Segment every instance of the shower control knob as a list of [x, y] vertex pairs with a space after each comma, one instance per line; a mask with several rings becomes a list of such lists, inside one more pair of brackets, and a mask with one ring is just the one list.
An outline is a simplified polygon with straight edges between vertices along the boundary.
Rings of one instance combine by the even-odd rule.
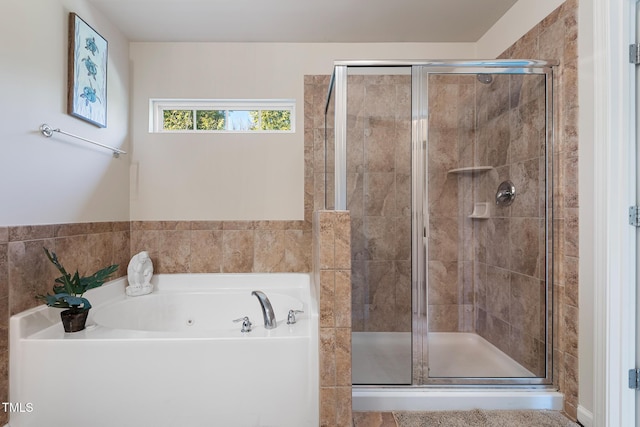
[[241, 322], [242, 322], [242, 325], [241, 332], [245, 333], [246, 332], [250, 332], [252, 329], [252, 324], [248, 316], [247, 316], [233, 320], [234, 323]]
[[505, 181], [500, 184], [496, 193], [496, 205], [505, 207], [510, 206], [513, 202], [516, 196], [516, 190], [514, 184], [510, 181]]
[[295, 324], [297, 320], [296, 319], [296, 314], [305, 312], [302, 310], [289, 310], [288, 316], [287, 319], [287, 324], [292, 325], [290, 324]]

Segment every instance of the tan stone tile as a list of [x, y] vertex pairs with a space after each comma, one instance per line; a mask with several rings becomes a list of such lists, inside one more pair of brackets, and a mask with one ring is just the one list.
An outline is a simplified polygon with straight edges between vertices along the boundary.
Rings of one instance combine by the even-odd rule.
[[223, 229], [226, 230], [251, 230], [255, 229], [255, 222], [253, 221], [224, 221], [223, 224]]
[[210, 230], [222, 230], [223, 222], [221, 221], [191, 221], [190, 226], [191, 230], [201, 230], [205, 231]]
[[347, 328], [351, 328], [351, 272], [348, 270], [336, 270], [335, 275], [334, 313], [335, 325], [336, 327]]
[[319, 212], [318, 222], [319, 226], [318, 230], [319, 230], [318, 240], [319, 246], [319, 260], [321, 269], [329, 269], [334, 268], [335, 262], [334, 251], [335, 253], [335, 246], [334, 231], [333, 218], [330, 213], [325, 211], [326, 212]]
[[41, 303], [35, 299], [35, 295], [50, 292], [56, 278], [60, 275], [46, 257], [43, 251], [42, 246], [53, 248], [55, 243], [52, 239], [23, 242], [10, 242], [8, 246], [9, 286], [9, 304], [10, 316], [36, 306]]
[[112, 223], [112, 231], [115, 232], [129, 232], [131, 229], [131, 222], [129, 221], [117, 221]]
[[91, 224], [87, 223], [72, 223], [68, 224], [57, 224], [53, 225], [55, 237], [65, 237], [86, 234], [88, 234], [90, 231]]
[[217, 273], [221, 272], [223, 261], [223, 230], [217, 229], [205, 229], [191, 230], [190, 239], [191, 250], [189, 268], [191, 273]]
[[392, 260], [395, 258], [396, 248], [395, 218], [391, 217], [371, 216], [364, 217], [363, 226], [364, 246], [366, 249], [365, 259], [368, 258], [374, 260]]
[[319, 324], [321, 328], [329, 328], [335, 326], [335, 316], [334, 312], [335, 308], [335, 272], [331, 270], [332, 271], [320, 271], [320, 302], [319, 306], [320, 312]]
[[320, 383], [321, 387], [334, 386], [336, 385], [336, 360], [335, 356], [336, 348], [336, 332], [335, 328], [322, 328], [321, 326], [319, 335], [320, 341], [319, 345], [320, 357]]
[[230, 273], [247, 272], [252, 272], [254, 265], [254, 234], [253, 230], [229, 230], [225, 229], [223, 232], [223, 257], [222, 272]]
[[351, 387], [352, 382], [351, 369], [351, 365], [352, 361], [351, 356], [351, 328], [336, 328], [335, 360], [336, 378], [336, 385], [346, 387], [346, 386]]
[[[67, 237], [55, 238], [54, 246], [47, 249], [56, 253], [59, 260], [68, 272], [72, 274], [77, 270], [82, 275], [92, 274], [95, 271], [89, 271], [90, 267], [89, 262], [88, 235], [75, 235]], [[45, 256], [43, 252], [43, 257]]]
[[537, 277], [541, 277], [539, 261], [541, 257], [544, 257], [544, 248], [540, 249], [540, 243], [544, 238], [544, 230], [543, 223], [538, 218], [511, 218], [509, 250], [509, 255], [510, 269], [516, 272], [527, 275]]
[[511, 294], [509, 302], [510, 322], [513, 327], [534, 338], [541, 339], [545, 337], [540, 336], [540, 322], [544, 319], [539, 319], [542, 311], [540, 305], [545, 303], [540, 300], [540, 288], [545, 284], [538, 279], [528, 276], [512, 273], [511, 276]]
[[565, 211], [566, 217], [565, 215], [564, 254], [568, 256], [578, 257], [579, 252], [578, 248], [579, 244], [578, 209], [568, 208]]
[[336, 387], [336, 427], [353, 427], [352, 406], [352, 390], [350, 385], [347, 387]]
[[[0, 298], [8, 297], [9, 293], [9, 276], [8, 247], [8, 243], [0, 243]], [[8, 319], [8, 311], [6, 316], [4, 317]], [[2, 316], [2, 312], [0, 310], [0, 316]]]
[[160, 232], [156, 230], [144, 229], [140, 229], [131, 231], [131, 256], [132, 256], [142, 251], [147, 251], [154, 263], [157, 262], [159, 251], [159, 236]]
[[157, 261], [154, 265], [154, 272], [159, 273], [180, 273], [189, 271], [189, 262], [191, 251], [190, 239], [191, 234], [190, 230], [181, 230], [174, 230], [160, 231], [158, 237], [158, 257]]
[[449, 305], [458, 303], [458, 263], [455, 261], [451, 262], [433, 261], [428, 261], [428, 300], [430, 305]]
[[257, 272], [278, 272], [285, 271], [285, 235], [284, 230], [272, 229], [257, 229], [254, 234], [254, 264], [253, 269]]
[[88, 234], [86, 240], [86, 249], [88, 256], [87, 265], [88, 263], [88, 268], [87, 273], [91, 274], [107, 266], [112, 265], [114, 256], [113, 239], [113, 233], [107, 232], [108, 233]]
[[288, 272], [310, 272], [312, 263], [311, 260], [312, 238], [312, 234], [311, 230], [287, 229], [284, 232], [284, 248], [283, 271]]
[[54, 237], [54, 225], [25, 225], [23, 226], [17, 226], [9, 227], [8, 232], [8, 238], [9, 242], [23, 241], [39, 239], [44, 239]]
[[578, 307], [579, 301], [579, 276], [578, 265], [579, 267], [578, 259], [574, 257], [564, 257], [563, 261], [565, 274], [565, 298], [564, 302], [569, 305], [576, 307]]
[[336, 414], [337, 396], [335, 387], [320, 387], [320, 427], [336, 427]]
[[397, 427], [397, 424], [391, 412], [354, 412], [353, 415], [354, 423], [354, 427]]
[[563, 326], [564, 340], [562, 350], [568, 355], [576, 357], [578, 356], [578, 308], [568, 305], [564, 305], [564, 315], [561, 321]]
[[128, 229], [125, 231], [116, 231], [111, 234], [112, 241], [113, 255], [110, 263], [119, 265], [118, 271], [116, 273], [115, 277], [120, 277], [126, 275], [128, 264], [132, 256], [131, 251], [131, 243], [130, 232]]

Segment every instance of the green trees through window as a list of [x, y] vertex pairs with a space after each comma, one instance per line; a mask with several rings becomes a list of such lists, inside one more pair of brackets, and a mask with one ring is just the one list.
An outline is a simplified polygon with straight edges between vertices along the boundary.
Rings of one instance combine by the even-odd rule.
[[[259, 104], [258, 108], [244, 109], [231, 108], [227, 109], [204, 107], [197, 107], [189, 108], [186, 101], [181, 101], [179, 106], [167, 105], [159, 105], [155, 107], [160, 115], [153, 116], [162, 119], [162, 123], [156, 123], [154, 127], [155, 131], [161, 131], [178, 132], [182, 131], [193, 132], [201, 131], [244, 132], [293, 132], [293, 115], [294, 107], [292, 103], [287, 104], [285, 108], [273, 108], [273, 101], [263, 109]], [[256, 104], [247, 104], [255, 107]]]

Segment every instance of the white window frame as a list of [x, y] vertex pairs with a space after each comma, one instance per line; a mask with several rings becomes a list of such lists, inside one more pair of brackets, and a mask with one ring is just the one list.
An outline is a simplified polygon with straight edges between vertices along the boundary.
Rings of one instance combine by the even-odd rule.
[[[258, 133], [295, 133], [295, 99], [150, 99], [149, 110], [149, 133], [249, 133], [253, 134]], [[291, 130], [236, 130], [232, 129], [216, 130], [200, 130], [196, 129], [182, 130], [164, 130], [163, 125], [164, 118], [163, 112], [166, 110], [210, 110], [227, 111], [226, 115], [228, 120], [228, 111], [285, 110], [290, 112]]]

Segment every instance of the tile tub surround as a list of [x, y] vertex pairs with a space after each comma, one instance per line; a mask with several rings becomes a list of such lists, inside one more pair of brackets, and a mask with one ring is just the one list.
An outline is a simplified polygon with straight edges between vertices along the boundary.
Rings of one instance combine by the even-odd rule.
[[[125, 276], [130, 257], [141, 250], [150, 250], [156, 273], [219, 272], [311, 272], [312, 222], [300, 221], [222, 221], [202, 222], [180, 221], [136, 222], [125, 221], [28, 226], [0, 227], [0, 309], [5, 314], [0, 316], [0, 399], [8, 402], [8, 320], [11, 315], [41, 304], [35, 298], [36, 294], [49, 292], [58, 273], [44, 255], [43, 246], [53, 250], [69, 269], [75, 268], [69, 260], [76, 260], [79, 273], [90, 273], [112, 263], [120, 264], [116, 277]], [[0, 410], [0, 423], [7, 422], [7, 414]]]
[[[8, 320], [11, 315], [41, 304], [34, 295], [50, 292], [55, 278], [60, 274], [47, 259], [42, 248], [46, 247], [56, 253], [64, 265], [71, 270], [77, 269], [82, 274], [89, 274], [110, 264], [119, 264], [119, 268], [114, 276], [119, 277], [125, 275], [128, 262], [130, 258], [130, 222], [108, 222], [23, 226], [0, 227], [0, 399], [4, 402], [8, 401]], [[7, 422], [7, 413], [0, 411], [0, 423]]]
[[131, 221], [131, 254], [144, 250], [148, 250], [154, 263], [154, 271], [158, 273], [196, 273], [281, 272], [311, 272], [311, 223], [304, 221]]
[[348, 211], [317, 211], [314, 215], [314, 251], [313, 249], [315, 283], [321, 285], [317, 288], [320, 314], [320, 427], [352, 427], [351, 328], [351, 254], [350, 217]]

